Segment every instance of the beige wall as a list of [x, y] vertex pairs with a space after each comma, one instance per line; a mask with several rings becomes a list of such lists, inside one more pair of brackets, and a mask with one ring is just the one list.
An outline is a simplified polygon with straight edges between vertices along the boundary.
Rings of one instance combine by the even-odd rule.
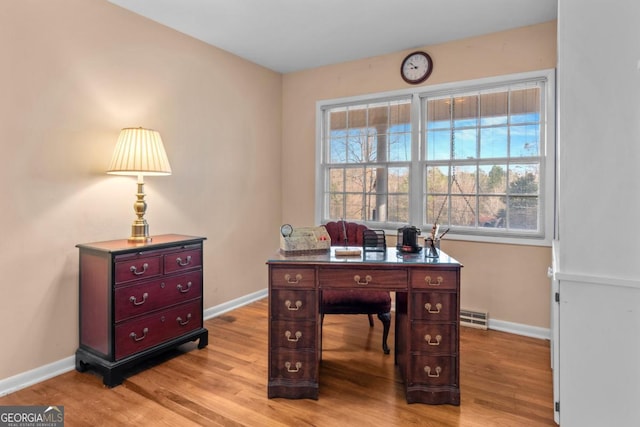
[[[178, 233], [205, 236], [205, 307], [211, 307], [266, 288], [266, 259], [278, 245], [276, 230], [283, 221], [306, 225], [314, 222], [314, 188], [315, 104], [317, 100], [405, 88], [397, 73], [404, 52], [281, 76], [131, 13], [102, 0], [0, 1], [0, 51], [4, 53], [0, 70], [0, 188], [4, 206], [0, 211], [0, 270], [4, 279], [0, 287], [1, 379], [72, 356], [77, 347], [78, 317], [77, 295], [78, 263], [76, 244], [127, 237], [133, 218], [135, 179], [105, 175], [120, 127], [143, 126], [160, 130], [174, 173], [168, 177], [152, 177], [145, 181], [151, 234]], [[463, 262], [463, 305], [489, 309], [495, 318], [548, 328], [547, 280], [544, 274], [549, 258], [549, 249], [451, 241], [444, 247]], [[436, 63], [429, 84], [555, 67], [555, 22], [546, 24], [427, 48]]]
[[[314, 223], [315, 137], [315, 101], [402, 89], [409, 87], [399, 76], [399, 66], [407, 51], [287, 74], [283, 77], [283, 152], [286, 156], [283, 166], [283, 221], [298, 225], [309, 225]], [[545, 328], [549, 327], [549, 281], [545, 275], [550, 262], [550, 248], [542, 247], [484, 244], [448, 240], [443, 247], [464, 264], [462, 280], [462, 307], [489, 310], [491, 318]], [[430, 85], [536, 70], [556, 68], [556, 21], [547, 23], [443, 44], [423, 47], [434, 60], [434, 70], [428, 81]]]
[[78, 345], [78, 255], [75, 244], [128, 237], [134, 216], [135, 178], [105, 175], [120, 128], [131, 126], [151, 127], [160, 131], [173, 169], [172, 176], [147, 178], [146, 185], [150, 234], [177, 233], [205, 236], [205, 308], [266, 288], [265, 260], [278, 245], [277, 232], [281, 218], [281, 110], [282, 76], [126, 11], [103, 0], [0, 1], [0, 149], [0, 187], [2, 198], [0, 213], [0, 337], [0, 380], [73, 355]]

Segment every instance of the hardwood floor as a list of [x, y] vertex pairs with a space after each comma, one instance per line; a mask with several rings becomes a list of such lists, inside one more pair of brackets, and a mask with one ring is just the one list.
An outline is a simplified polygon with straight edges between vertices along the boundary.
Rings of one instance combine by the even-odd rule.
[[[372, 425], [395, 426], [554, 426], [552, 406], [552, 377], [549, 360], [549, 342], [500, 332], [461, 328], [461, 406], [407, 404], [392, 354], [384, 355], [381, 349], [381, 325], [377, 320], [374, 328], [369, 328], [366, 316], [327, 315], [324, 322], [319, 400], [267, 399], [267, 298], [205, 322], [209, 332], [209, 346], [201, 351], [191, 342], [138, 370], [120, 386], [110, 389], [104, 387], [98, 375], [73, 371], [0, 398], [0, 405], [64, 405], [66, 426], [191, 426], [352, 426]], [[393, 342], [393, 328], [388, 342]]]

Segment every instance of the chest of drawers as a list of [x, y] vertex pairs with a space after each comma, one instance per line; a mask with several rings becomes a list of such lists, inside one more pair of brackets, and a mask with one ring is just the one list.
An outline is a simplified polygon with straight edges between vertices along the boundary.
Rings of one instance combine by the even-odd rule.
[[76, 353], [76, 369], [80, 371], [91, 368], [103, 374], [103, 384], [111, 387], [123, 382], [125, 371], [141, 361], [189, 341], [198, 340], [198, 348], [204, 348], [208, 343], [208, 332], [203, 326], [203, 238], [178, 235], [163, 235], [154, 237], [152, 243], [134, 244], [121, 240], [76, 245], [80, 249], [79, 306], [79, 347]]

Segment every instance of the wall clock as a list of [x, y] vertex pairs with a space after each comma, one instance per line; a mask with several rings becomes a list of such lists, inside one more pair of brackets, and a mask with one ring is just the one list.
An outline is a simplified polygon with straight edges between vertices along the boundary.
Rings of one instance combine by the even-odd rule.
[[430, 75], [433, 69], [433, 62], [431, 58], [427, 53], [420, 51], [415, 51], [417, 52], [410, 53], [402, 62], [400, 69], [402, 78], [409, 84], [418, 84], [424, 82]]

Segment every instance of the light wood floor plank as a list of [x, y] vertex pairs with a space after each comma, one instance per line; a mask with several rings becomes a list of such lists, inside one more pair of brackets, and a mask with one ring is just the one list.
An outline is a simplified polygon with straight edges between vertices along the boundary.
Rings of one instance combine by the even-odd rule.
[[[369, 328], [366, 316], [333, 315], [324, 317], [323, 342], [319, 400], [267, 399], [268, 303], [265, 299], [204, 322], [209, 331], [209, 346], [201, 351], [192, 342], [155, 360], [144, 364], [120, 386], [110, 389], [103, 387], [100, 376], [90, 373], [70, 372], [0, 398], [0, 405], [65, 405], [65, 426], [117, 426], [124, 425], [155, 426], [358, 426], [364, 425], [461, 427], [516, 426], [553, 426], [552, 377], [549, 361], [549, 342], [500, 332], [463, 328], [460, 332], [461, 406], [406, 404], [401, 378], [394, 364], [393, 353], [385, 356], [381, 349], [381, 326], [377, 319], [374, 328]], [[388, 341], [393, 346], [393, 327]]]

